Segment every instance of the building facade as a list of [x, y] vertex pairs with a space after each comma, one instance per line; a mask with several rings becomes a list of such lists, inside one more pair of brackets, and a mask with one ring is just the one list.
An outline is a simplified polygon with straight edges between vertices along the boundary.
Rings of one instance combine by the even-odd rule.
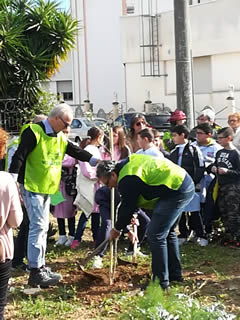
[[[212, 105], [218, 113], [218, 118], [226, 118], [227, 113], [229, 113], [227, 97], [229, 96], [229, 87], [234, 88], [234, 93], [237, 105], [240, 101], [240, 44], [239, 40], [240, 24], [240, 18], [239, 14], [240, 4], [239, 0], [213, 0], [211, 1], [189, 1], [193, 4], [189, 8], [190, 13], [191, 45], [193, 65], [193, 72], [194, 104], [196, 113], [206, 105]], [[163, 103], [173, 110], [176, 108], [176, 83], [175, 58], [174, 23], [174, 14], [171, 10], [164, 12], [143, 12], [139, 11], [135, 14], [121, 17], [121, 29], [122, 59], [126, 69], [127, 105], [139, 110], [143, 107], [143, 102], [148, 96], [154, 102]]]
[[[133, 108], [138, 111], [144, 111], [144, 101], [150, 99], [154, 103], [164, 104], [174, 110], [176, 106], [176, 85], [173, 0], [87, 0], [70, 0], [71, 13], [81, 23], [76, 48], [72, 53], [68, 62], [63, 64], [60, 70], [47, 85], [52, 92], [60, 93], [66, 102], [77, 105], [83, 104], [85, 100], [90, 100], [94, 107], [94, 112], [101, 108], [108, 112], [112, 109], [112, 101], [117, 100], [124, 105], [124, 111]], [[225, 99], [230, 95], [235, 96], [236, 108], [240, 103], [240, 48], [239, 35], [240, 29], [239, 0], [189, 0], [191, 39], [192, 67], [195, 115], [206, 105], [212, 105], [218, 113], [219, 122], [224, 121], [229, 111], [229, 101]], [[233, 88], [235, 93], [229, 92], [229, 88]]]

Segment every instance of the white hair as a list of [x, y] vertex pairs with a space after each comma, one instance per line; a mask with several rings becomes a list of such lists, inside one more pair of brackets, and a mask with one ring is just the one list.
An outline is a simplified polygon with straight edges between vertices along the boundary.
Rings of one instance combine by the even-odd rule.
[[65, 116], [63, 115], [68, 114], [72, 116], [73, 116], [73, 112], [71, 107], [67, 104], [65, 103], [61, 103], [59, 104], [52, 108], [52, 109], [49, 114], [49, 118], [52, 118], [56, 116]]
[[211, 109], [206, 109], [202, 110], [202, 111], [198, 117], [198, 118], [202, 116], [207, 117], [208, 117], [209, 121], [212, 121], [212, 123], [215, 119], [215, 112]]
[[35, 115], [35, 116], [32, 121], [33, 123], [37, 123], [41, 121], [46, 119], [48, 117], [46, 115], [42, 114], [39, 114]]

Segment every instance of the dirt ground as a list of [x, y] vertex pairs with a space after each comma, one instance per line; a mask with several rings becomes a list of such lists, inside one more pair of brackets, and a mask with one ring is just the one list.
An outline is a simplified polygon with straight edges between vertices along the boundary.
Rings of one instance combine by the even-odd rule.
[[[100, 319], [99, 316], [103, 301], [110, 299], [117, 293], [126, 292], [130, 295], [134, 295], [141, 290], [142, 285], [150, 282], [151, 276], [151, 272], [150, 259], [140, 261], [137, 266], [131, 265], [118, 265], [115, 272], [114, 283], [110, 286], [109, 275], [109, 268], [107, 267], [100, 269], [90, 269], [83, 271], [79, 268], [76, 262], [81, 258], [86, 256], [86, 252], [92, 249], [92, 241], [89, 242], [89, 232], [87, 232], [81, 249], [66, 256], [58, 256], [53, 258], [49, 265], [55, 271], [59, 272], [63, 275], [63, 279], [59, 285], [68, 288], [72, 286], [76, 288], [76, 299], [82, 303], [81, 309], [66, 317], [66, 319]], [[238, 258], [240, 251], [230, 251], [226, 248], [226, 252], [234, 253], [235, 259], [232, 264], [226, 263], [222, 272], [223, 276], [217, 271], [217, 263], [214, 256], [210, 256], [215, 252], [210, 247], [205, 249], [196, 248], [198, 255], [201, 259], [197, 260], [194, 266], [188, 266], [184, 270], [184, 282], [178, 285], [182, 286], [182, 291], [194, 298], [198, 298], [206, 300], [206, 302], [219, 300], [223, 302], [230, 312], [240, 315], [240, 266]], [[9, 301], [6, 312], [6, 320], [19, 319], [14, 316], [15, 302]], [[23, 273], [20, 277], [15, 279], [16, 284], [20, 284], [26, 287], [28, 275]], [[112, 306], [116, 315], [120, 306]], [[48, 288], [49, 293], [54, 292], [55, 288]], [[107, 316], [103, 319], [113, 319], [115, 318]], [[109, 259], [109, 254], [103, 259]], [[54, 247], [49, 251], [54, 250]], [[202, 258], [203, 256], [208, 258]], [[124, 257], [124, 260], [128, 258]]]
[[122, 266], [124, 265], [118, 265], [115, 272], [114, 281], [112, 285], [110, 285], [109, 274], [109, 268], [84, 271], [80, 270], [74, 271], [64, 277], [63, 283], [69, 285], [73, 285], [77, 286], [77, 294], [78, 298], [83, 299], [86, 304], [91, 304], [94, 302], [95, 305], [101, 304], [104, 297], [111, 297], [111, 295], [115, 293], [119, 293], [122, 291], [135, 291], [136, 289], [140, 289], [141, 283], [148, 281], [150, 281], [149, 265], [142, 265], [137, 267], [132, 265]]
[[[133, 295], [140, 291], [142, 286], [143, 285], [150, 282], [151, 277], [149, 264], [135, 266], [131, 265], [118, 265], [116, 269], [114, 283], [110, 286], [109, 279], [109, 268], [85, 271], [79, 270], [73, 271], [64, 277], [63, 284], [70, 285], [75, 285], [77, 288], [77, 297], [83, 301], [85, 305], [90, 305], [94, 304], [96, 307], [102, 303], [104, 298], [110, 298], [115, 293], [119, 293], [123, 291], [128, 292], [132, 292]], [[236, 265], [232, 270], [232, 279], [223, 280], [219, 280], [215, 273], [205, 273], [190, 271], [185, 271], [184, 274], [185, 282], [182, 284], [186, 293], [195, 298], [200, 297], [212, 298], [215, 297], [227, 297], [224, 302], [229, 311], [240, 314], [240, 265]]]

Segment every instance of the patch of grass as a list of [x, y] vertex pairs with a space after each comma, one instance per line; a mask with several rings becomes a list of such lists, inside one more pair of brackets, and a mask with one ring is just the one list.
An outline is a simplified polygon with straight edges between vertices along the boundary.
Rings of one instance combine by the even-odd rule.
[[238, 263], [240, 255], [240, 251], [223, 247], [217, 245], [211, 244], [206, 247], [201, 247], [194, 244], [189, 244], [181, 246], [181, 260], [183, 267], [183, 269], [187, 270], [200, 269], [204, 272], [212, 272], [212, 267], [214, 266], [215, 271], [224, 274], [228, 268], [232, 269], [232, 267]]
[[218, 304], [213, 304], [209, 306], [201, 305], [197, 299], [192, 299], [185, 295], [179, 292], [179, 288], [174, 288], [167, 292], [163, 291], [157, 283], [151, 283], [148, 287], [145, 295], [136, 297], [128, 301], [126, 305], [125, 312], [118, 318], [122, 320], [134, 320], [132, 319], [144, 320], [149, 319], [154, 320], [172, 320], [176, 319], [181, 320], [230, 320], [236, 318], [233, 314], [227, 313], [222, 305]]
[[[152, 319], [151, 314], [146, 313], [139, 318], [135, 312], [140, 305], [138, 304], [141, 297], [129, 287], [129, 292], [114, 293], [110, 294], [111, 288], [99, 298], [101, 303], [95, 304], [95, 292], [91, 293], [91, 286], [86, 294], [92, 294], [93, 300], [86, 300], [78, 295], [77, 286], [81, 287], [81, 283], [76, 283], [76, 287], [71, 285], [72, 279], [65, 277], [78, 269], [76, 261], [87, 256], [88, 252], [93, 249], [91, 233], [87, 228], [83, 242], [78, 249], [74, 251], [64, 246], [55, 246], [53, 241], [49, 243], [46, 259], [54, 271], [58, 271], [64, 275], [65, 283], [58, 286], [41, 291], [39, 296], [35, 297], [28, 297], [22, 293], [23, 285], [26, 286], [28, 275], [21, 272], [14, 275], [11, 286], [16, 289], [9, 293], [8, 301], [8, 305], [6, 309], [6, 320], [25, 320], [39, 319], [43, 320], [80, 319], [118, 319], [123, 311], [125, 319]], [[161, 298], [165, 304], [163, 308], [167, 307], [168, 300], [173, 303], [171, 299], [172, 293], [183, 294], [196, 298], [200, 305], [210, 305], [217, 302], [217, 299], [224, 302], [230, 312], [240, 313], [240, 301], [238, 293], [240, 289], [239, 266], [239, 262], [240, 250], [235, 250], [223, 247], [213, 244], [203, 248], [193, 244], [186, 244], [181, 247], [181, 258], [186, 280], [184, 283], [175, 285], [171, 291], [171, 295], [160, 293]], [[151, 270], [151, 255], [147, 244], [141, 249], [145, 253], [149, 253], [148, 257], [137, 259], [139, 269], [146, 269], [146, 273], [150, 278]], [[118, 247], [118, 255], [124, 260], [129, 260], [123, 255], [124, 249], [128, 246], [128, 242], [119, 242]], [[149, 310], [156, 308], [155, 304], [159, 299], [159, 294], [154, 291], [151, 295], [151, 300], [155, 303]], [[103, 260], [105, 266], [109, 265], [109, 253], [107, 252]], [[190, 319], [199, 320], [206, 319], [197, 315], [195, 318], [184, 318], [184, 320]], [[146, 276], [140, 279], [138, 284], [145, 283], [147, 279]], [[185, 307], [186, 301], [181, 299], [181, 304]], [[90, 261], [87, 267], [92, 268], [92, 261]], [[169, 314], [175, 314], [172, 310], [170, 305]], [[184, 315], [186, 311], [181, 310], [179, 305], [179, 309]], [[207, 281], [203, 288], [200, 286]], [[174, 308], [178, 308], [178, 302]], [[130, 314], [136, 317], [130, 318]], [[150, 295], [147, 290], [146, 296]], [[191, 309], [187, 310], [191, 314]]]
[[33, 299], [30, 295], [27, 300], [22, 300], [19, 305], [19, 319], [39, 319], [43, 320], [48, 319], [50, 320], [65, 319], [67, 314], [74, 310], [74, 306], [71, 302], [64, 301], [60, 296], [57, 302], [51, 296], [48, 298], [41, 296], [34, 298]]

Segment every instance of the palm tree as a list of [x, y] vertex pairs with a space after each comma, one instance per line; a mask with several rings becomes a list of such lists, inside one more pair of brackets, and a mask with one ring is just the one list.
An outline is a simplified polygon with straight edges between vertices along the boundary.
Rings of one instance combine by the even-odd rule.
[[78, 28], [78, 23], [69, 13], [62, 11], [58, 8], [58, 3], [48, 0], [0, 0], [0, 99], [14, 98], [19, 99], [23, 99], [27, 107], [32, 108], [38, 99], [40, 90], [39, 82], [50, 78], [53, 73], [58, 69], [62, 61], [66, 59], [69, 52], [74, 46]]

